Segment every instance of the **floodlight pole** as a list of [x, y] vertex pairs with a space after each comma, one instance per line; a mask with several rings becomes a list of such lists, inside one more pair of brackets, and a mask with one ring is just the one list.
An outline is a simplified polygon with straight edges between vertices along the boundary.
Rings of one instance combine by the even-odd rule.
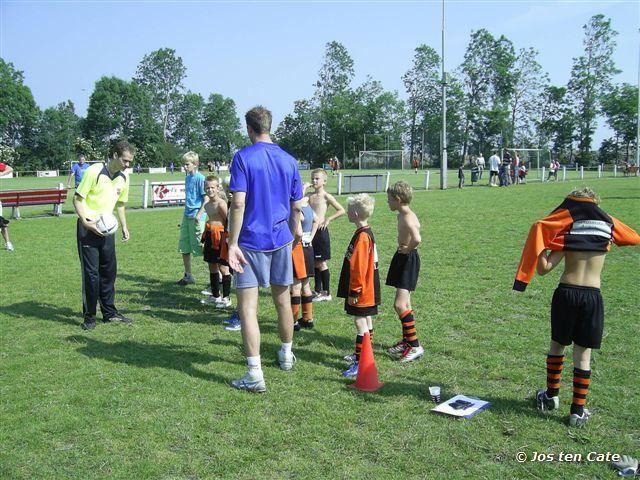
[[442, 120], [441, 146], [442, 156], [441, 155], [440, 182], [440, 187], [442, 190], [447, 189], [447, 148], [446, 125], [446, 83], [445, 60], [445, 0], [442, 0], [442, 41], [441, 45], [442, 49]]
[[[636, 145], [636, 166], [640, 166], [640, 40], [639, 43], [639, 53], [638, 60], [639, 58], [638, 71], [638, 101], [637, 122]], [[639, 31], [640, 34], [640, 28]]]

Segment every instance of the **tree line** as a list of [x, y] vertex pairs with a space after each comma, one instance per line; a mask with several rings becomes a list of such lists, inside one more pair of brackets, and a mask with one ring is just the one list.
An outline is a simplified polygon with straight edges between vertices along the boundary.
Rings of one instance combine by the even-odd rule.
[[[618, 70], [613, 61], [617, 33], [603, 15], [595, 15], [584, 25], [583, 54], [573, 60], [568, 84], [553, 86], [537, 59], [539, 53], [533, 48], [517, 48], [504, 34], [497, 38], [485, 29], [473, 30], [461, 65], [446, 74], [448, 159], [453, 167], [480, 153], [486, 156], [495, 148], [548, 148], [559, 161], [583, 164], [628, 161], [636, 145], [638, 86], [613, 82]], [[235, 150], [248, 144], [248, 139], [242, 131], [234, 100], [212, 92], [206, 100], [202, 95], [185, 90], [186, 67], [173, 49], [163, 48], [144, 56], [131, 81], [105, 76], [97, 81], [89, 100], [86, 118], [78, 117], [70, 100], [40, 112], [21, 72], [0, 58], [0, 83], [4, 93], [0, 100], [0, 158], [24, 170], [66, 167], [69, 159], [82, 152], [92, 159], [105, 158], [111, 142], [125, 137], [137, 147], [136, 161], [145, 166], [166, 165], [186, 150], [198, 151], [203, 161], [228, 163]], [[318, 166], [331, 156], [339, 156], [346, 167], [357, 160], [360, 150], [405, 150], [434, 166], [440, 163], [442, 75], [440, 71], [441, 58], [434, 48], [423, 44], [416, 47], [410, 68], [401, 76], [407, 99], [401, 99], [397, 91], [386, 91], [380, 82], [368, 76], [362, 85], [353, 86], [356, 67], [344, 44], [328, 42], [311, 98], [298, 100], [274, 132], [275, 140], [299, 159]], [[603, 119], [614, 134], [595, 149], [592, 141], [598, 120]]]

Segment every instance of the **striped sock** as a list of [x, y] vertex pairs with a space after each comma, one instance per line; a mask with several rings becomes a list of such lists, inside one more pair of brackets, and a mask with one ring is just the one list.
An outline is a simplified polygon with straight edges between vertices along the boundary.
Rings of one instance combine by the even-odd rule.
[[373, 343], [374, 329], [372, 328], [368, 330], [371, 343], [372, 343], [373, 346]]
[[291, 296], [291, 308], [294, 322], [298, 321], [301, 301], [301, 297], [299, 296]]
[[565, 359], [565, 355], [553, 355], [549, 354], [546, 359], [547, 381], [547, 389], [546, 394], [548, 398], [558, 396], [560, 388], [560, 381]]
[[591, 371], [574, 368], [573, 385], [573, 396], [570, 410], [571, 414], [576, 414], [581, 416], [583, 414], [590, 383]]
[[364, 335], [359, 335], [359, 333], [356, 337], [355, 354], [356, 363], [357, 362], [359, 362], [361, 351], [362, 353], [362, 347], [363, 343]]
[[410, 346], [414, 347], [418, 347], [420, 344], [418, 340], [417, 333], [415, 326], [415, 321], [413, 315], [413, 311], [409, 309], [400, 314], [400, 320], [402, 324], [403, 338]]
[[313, 320], [313, 308], [312, 297], [311, 295], [305, 296], [303, 295], [301, 300], [302, 308], [302, 321], [309, 322]]

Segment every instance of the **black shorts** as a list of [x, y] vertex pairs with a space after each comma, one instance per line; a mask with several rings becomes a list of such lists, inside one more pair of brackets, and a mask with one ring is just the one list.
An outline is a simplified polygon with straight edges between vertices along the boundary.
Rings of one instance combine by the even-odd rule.
[[490, 177], [498, 176], [498, 171], [491, 170], [490, 173]]
[[331, 249], [330, 238], [328, 229], [324, 229], [318, 229], [312, 241], [312, 244], [314, 252], [314, 257], [315, 261], [323, 261], [331, 259]]
[[303, 244], [304, 261], [308, 277], [312, 277], [314, 274], [314, 250], [312, 245], [310, 243], [307, 247]]
[[211, 241], [211, 238], [208, 234], [205, 238], [203, 249], [203, 258], [204, 262], [224, 265], [228, 267], [228, 261], [224, 257], [222, 250], [222, 242], [227, 240], [221, 240], [219, 248], [213, 248]]
[[601, 294], [598, 288], [578, 286], [560, 283], [554, 292], [551, 308], [551, 339], [562, 345], [569, 345], [573, 342], [577, 345], [587, 348], [600, 348], [603, 333], [604, 321], [604, 307]]
[[347, 299], [345, 299], [345, 305], [344, 307], [346, 314], [358, 317], [363, 317], [370, 316], [378, 314], [378, 306], [362, 307], [354, 306], [349, 304]]
[[417, 250], [413, 250], [407, 254], [403, 254], [396, 252], [393, 257], [391, 262], [386, 280], [386, 285], [410, 291], [415, 291], [420, 269], [420, 259]]
[[2, 227], [6, 227], [10, 222], [7, 220], [2, 216], [0, 216], [0, 228]]

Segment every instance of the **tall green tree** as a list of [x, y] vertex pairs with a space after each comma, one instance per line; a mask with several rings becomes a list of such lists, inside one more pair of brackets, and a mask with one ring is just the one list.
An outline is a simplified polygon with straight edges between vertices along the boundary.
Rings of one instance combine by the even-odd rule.
[[174, 49], [163, 48], [146, 55], [138, 66], [134, 81], [142, 87], [143, 91], [149, 95], [154, 111], [155, 118], [161, 123], [163, 136], [165, 142], [169, 133], [171, 119], [181, 100], [182, 83], [186, 75], [186, 70], [181, 57], [177, 56]]
[[68, 167], [68, 163], [75, 155], [75, 142], [80, 133], [79, 117], [75, 113], [74, 105], [70, 100], [59, 104], [55, 107], [43, 111], [38, 123], [34, 153], [39, 162], [40, 166], [50, 168], [61, 169]]
[[23, 72], [16, 70], [12, 63], [8, 63], [0, 58], [0, 106], [0, 144], [10, 147], [14, 153], [12, 158], [19, 158], [21, 150], [26, 154], [31, 145], [33, 134], [33, 130], [38, 120], [39, 110], [35, 102], [30, 88], [24, 84], [24, 77]]
[[625, 83], [614, 88], [602, 97], [602, 111], [605, 116], [607, 124], [613, 131], [615, 135], [612, 141], [616, 160], [619, 161], [618, 154], [620, 145], [624, 146], [626, 162], [630, 160], [630, 150], [632, 145], [636, 144], [637, 140], [638, 87]]
[[610, 90], [613, 75], [619, 72], [613, 61], [613, 55], [616, 44], [614, 38], [618, 33], [611, 28], [611, 21], [600, 14], [593, 16], [583, 28], [585, 33], [583, 43], [585, 51], [583, 55], [573, 60], [573, 65], [568, 86], [577, 121], [578, 153], [578, 161], [582, 164], [588, 164], [591, 159], [591, 150], [592, 138], [597, 125], [596, 120], [599, 106], [604, 95]]
[[538, 145], [542, 148], [546, 147], [550, 145], [554, 158], [564, 162], [573, 162], [573, 145], [576, 120], [574, 113], [568, 100], [568, 91], [566, 87], [559, 87], [550, 85], [545, 88], [542, 95], [542, 103], [541, 114], [537, 126], [539, 140]]
[[240, 131], [240, 121], [237, 115], [235, 102], [231, 99], [218, 94], [210, 94], [207, 102], [204, 106], [203, 113], [204, 142], [208, 152], [206, 156], [206, 160], [217, 161], [225, 164], [230, 163], [236, 148], [242, 141], [242, 137]]
[[204, 132], [203, 122], [205, 101], [203, 97], [197, 93], [188, 92], [181, 98], [181, 102], [177, 106], [175, 117], [175, 126], [173, 132], [172, 139], [177, 145], [185, 150], [189, 150], [201, 152], [203, 150]]

